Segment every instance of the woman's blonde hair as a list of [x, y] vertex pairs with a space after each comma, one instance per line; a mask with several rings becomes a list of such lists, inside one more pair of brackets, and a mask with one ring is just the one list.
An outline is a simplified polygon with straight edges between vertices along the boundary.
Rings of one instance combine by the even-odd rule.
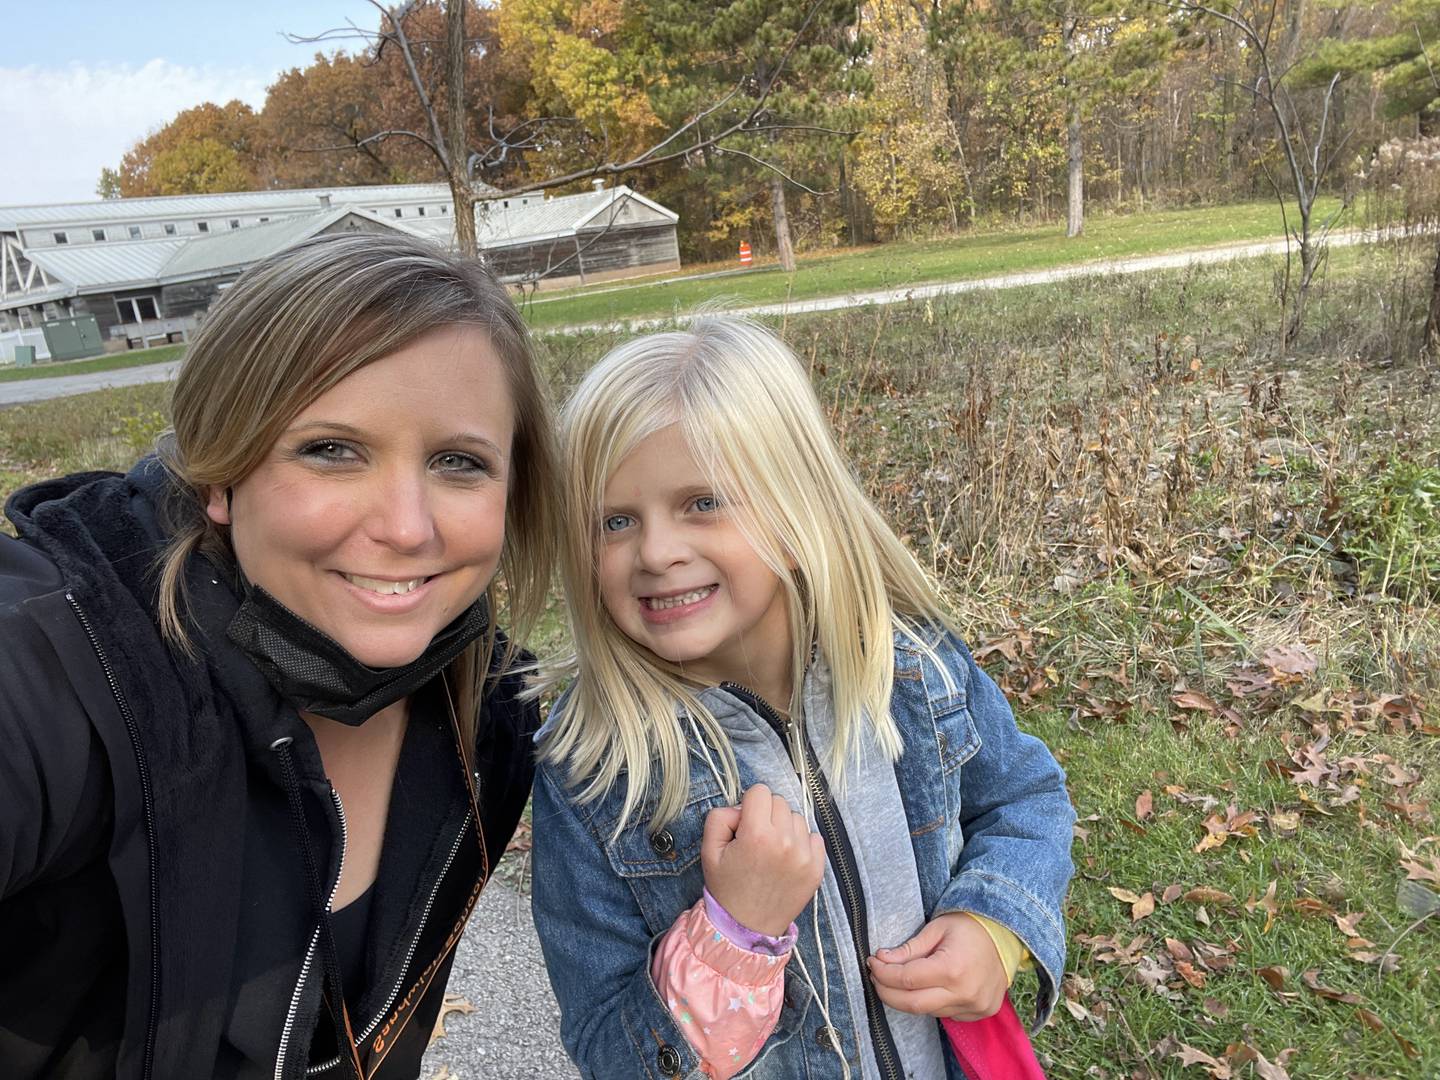
[[624, 458], [647, 436], [675, 424], [746, 538], [784, 585], [791, 636], [792, 699], [781, 705], [797, 715], [812, 646], [832, 672], [836, 735], [826, 772], [837, 785], [858, 753], [866, 723], [885, 752], [898, 759], [903, 744], [888, 709], [894, 674], [893, 632], [918, 622], [950, 626], [933, 584], [865, 495], [835, 444], [806, 372], [783, 342], [759, 325], [738, 318], [704, 315], [681, 331], [647, 335], [615, 348], [586, 375], [562, 411], [562, 510], [566, 524], [561, 562], [576, 654], [558, 669], [575, 675], [564, 711], [541, 748], [542, 759], [565, 764], [582, 801], [599, 797], [625, 776], [626, 795], [618, 829], [644, 804], [658, 778], [658, 801], [649, 824], [657, 830], [681, 812], [688, 798], [688, 748], [676, 707], [687, 711], [719, 756], [731, 799], [738, 797], [736, 765], [727, 739], [680, 667], [662, 660], [626, 637], [602, 604], [598, 575], [601, 512], [606, 484]]
[[[208, 490], [238, 484], [260, 465], [291, 420], [309, 404], [352, 373], [433, 330], [456, 324], [482, 328], [506, 372], [516, 415], [500, 574], [513, 641], [523, 641], [544, 608], [556, 547], [557, 520], [552, 504], [557, 475], [551, 412], [526, 327], [506, 291], [477, 260], [455, 256], [424, 240], [393, 235], [346, 234], [319, 236], [254, 264], [220, 297], [189, 345], [172, 396], [173, 431], [159, 443], [160, 457], [176, 481], [178, 496], [170, 510], [172, 539], [159, 564], [159, 608], [162, 633], [176, 646], [190, 650], [184, 599], [185, 563], [198, 551], [224, 563], [234, 562], [227, 530], [211, 522], [204, 510]], [[468, 754], [494, 648], [496, 617], [486, 635], [453, 664], [448, 675], [459, 693], [457, 705]], [[496, 581], [487, 590], [495, 614]]]

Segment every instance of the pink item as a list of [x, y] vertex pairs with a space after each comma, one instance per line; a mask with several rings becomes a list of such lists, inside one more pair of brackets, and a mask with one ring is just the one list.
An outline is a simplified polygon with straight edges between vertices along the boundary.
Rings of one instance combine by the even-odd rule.
[[982, 1020], [968, 1022], [942, 1018], [941, 1023], [965, 1075], [970, 1080], [1045, 1080], [1045, 1076], [1036, 1058], [1026, 1030], [1007, 996], [997, 1014]]
[[790, 952], [778, 956], [744, 950], [726, 937], [709, 918], [703, 898], [678, 918], [661, 940], [651, 963], [651, 980], [701, 1061], [701, 1072], [715, 1080], [728, 1080], [753, 1061], [778, 1021], [783, 1005], [784, 983], [783, 974]]

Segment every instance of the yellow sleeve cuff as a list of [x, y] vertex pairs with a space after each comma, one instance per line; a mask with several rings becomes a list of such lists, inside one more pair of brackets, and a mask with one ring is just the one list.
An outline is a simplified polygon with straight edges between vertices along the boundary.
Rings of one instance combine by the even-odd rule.
[[1007, 927], [984, 916], [971, 912], [966, 912], [981, 925], [991, 939], [999, 955], [1007, 976], [1007, 982], [1012, 982], [1017, 971], [1034, 969], [1032, 957], [1020, 939]]

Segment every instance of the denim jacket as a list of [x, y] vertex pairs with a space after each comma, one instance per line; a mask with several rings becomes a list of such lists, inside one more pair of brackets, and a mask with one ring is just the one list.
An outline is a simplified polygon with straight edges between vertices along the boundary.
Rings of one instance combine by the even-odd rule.
[[[1042, 1024], [1054, 1006], [1066, 949], [1062, 905], [1072, 870], [1070, 848], [1074, 816], [1061, 769], [1042, 742], [1019, 731], [1005, 697], [955, 636], [934, 634], [935, 653], [945, 670], [897, 630], [891, 711], [905, 748], [895, 767], [909, 828], [927, 920], [948, 912], [968, 910], [1009, 927], [1032, 953], [1040, 981], [1036, 1025]], [[638, 810], [618, 837], [612, 836], [623, 800], [623, 779], [604, 797], [581, 805], [567, 786], [565, 768], [545, 763], [538, 772], [533, 800], [533, 910], [552, 985], [560, 1005], [562, 1041], [584, 1076], [607, 1080], [635, 1077], [702, 1079], [698, 1060], [650, 978], [649, 963], [655, 943], [702, 894], [700, 847], [705, 815], [728, 801], [698, 748], [692, 746], [689, 801], [680, 816], [652, 836], [653, 798]], [[763, 1050], [740, 1076], [752, 1080], [840, 1080], [841, 1068], [810, 986], [787, 969], [784, 1009]], [[837, 953], [823, 907], [801, 913], [797, 946], [814, 973], [820, 948], [831, 973], [856, 960]], [[831, 1001], [830, 1016], [855, 1077], [863, 1075], [851, 1011]], [[965, 1080], [947, 1050], [948, 1080]], [[756, 782], [741, 762], [740, 790]]]

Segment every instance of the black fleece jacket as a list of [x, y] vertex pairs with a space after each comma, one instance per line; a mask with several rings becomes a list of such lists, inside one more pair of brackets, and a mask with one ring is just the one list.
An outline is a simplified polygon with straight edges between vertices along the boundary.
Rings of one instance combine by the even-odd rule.
[[[163, 643], [155, 619], [155, 559], [165, 540], [162, 505], [172, 495], [162, 466], [147, 457], [127, 475], [93, 472], [36, 485], [14, 495], [5, 509], [22, 539], [0, 538], [0, 958], [0, 1078], [117, 1076], [126, 1079], [301, 1077], [334, 1036], [322, 998], [328, 967], [304, 857], [307, 844], [326, 895], [338, 876], [344, 841], [343, 809], [326, 779], [309, 729], [224, 633], [239, 602], [225, 572], [198, 556], [186, 570], [196, 654], [190, 658]], [[519, 701], [520, 679], [507, 673], [489, 694], [479, 726], [473, 778], [467, 778], [437, 681], [416, 695], [395, 778], [372, 911], [363, 991], [345, 987], [360, 1073], [383, 1079], [417, 1076], [463, 926], [489, 873], [514, 831], [531, 783], [536, 707]], [[324, 1077], [349, 1075], [336, 1057]]]

